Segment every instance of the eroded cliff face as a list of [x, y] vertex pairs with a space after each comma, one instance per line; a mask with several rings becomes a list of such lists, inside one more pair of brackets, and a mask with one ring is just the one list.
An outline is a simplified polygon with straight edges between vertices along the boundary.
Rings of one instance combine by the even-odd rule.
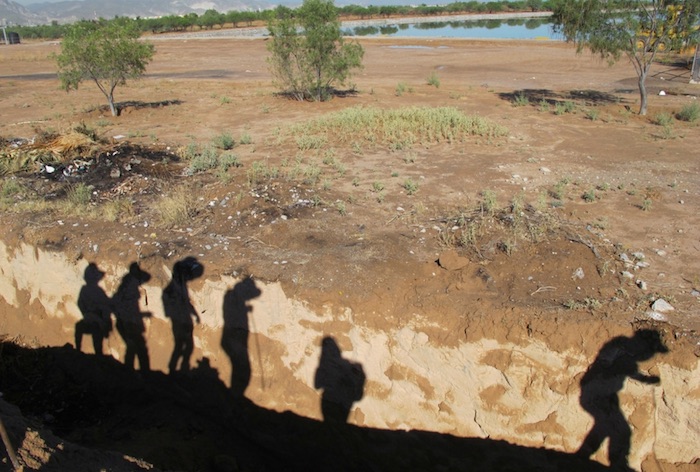
[[[614, 420], [621, 414], [630, 429], [629, 465], [638, 470], [671, 470], [682, 467], [698, 468], [700, 436], [700, 366], [693, 345], [668, 325], [636, 325], [593, 316], [588, 319], [567, 320], [565, 315], [545, 316], [523, 309], [492, 306], [488, 299], [445, 316], [440, 299], [423, 298], [422, 309], [407, 310], [405, 305], [378, 305], [375, 311], [360, 311], [351, 306], [325, 305], [289, 297], [282, 284], [209, 273], [186, 284], [190, 301], [201, 319], [194, 327], [192, 365], [206, 356], [225, 384], [241, 391], [254, 404], [277, 411], [289, 410], [307, 418], [324, 419], [324, 397], [349, 408], [349, 424], [394, 430], [424, 430], [464, 437], [502, 439], [514, 444], [573, 453], [579, 449], [595, 424], [616, 442], [625, 439]], [[11, 248], [0, 242], [0, 332], [42, 345], [74, 344], [76, 324], [83, 318], [77, 302], [88, 261], [22, 244]], [[152, 277], [140, 287], [139, 309], [152, 315], [144, 319], [145, 337], [151, 368], [166, 372], [174, 348], [172, 324], [163, 308], [162, 293], [172, 276], [170, 264], [158, 260], [140, 265]], [[99, 264], [106, 276], [98, 284], [110, 295], [116, 291], [128, 269], [128, 261]], [[124, 361], [125, 343], [115, 328], [104, 340], [104, 353]], [[640, 345], [634, 330], [658, 332], [668, 352]], [[599, 415], [587, 399], [611, 399], [612, 415]], [[607, 440], [593, 455], [594, 460], [608, 464]], [[82, 351], [93, 353], [92, 342], [85, 338]], [[600, 377], [589, 381], [596, 371], [602, 369]]]

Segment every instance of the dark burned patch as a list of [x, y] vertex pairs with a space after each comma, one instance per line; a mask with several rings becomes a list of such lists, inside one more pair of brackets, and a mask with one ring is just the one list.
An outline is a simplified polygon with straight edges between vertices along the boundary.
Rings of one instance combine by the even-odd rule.
[[17, 177], [22, 179], [38, 194], [48, 200], [63, 198], [72, 186], [82, 183], [90, 186], [99, 198], [109, 198], [120, 195], [141, 194], [150, 194], [159, 190], [158, 182], [169, 181], [182, 175], [183, 167], [178, 156], [166, 149], [150, 148], [125, 143], [97, 151], [93, 155], [81, 156], [62, 162], [57, 160], [42, 163], [32, 172], [18, 173]]

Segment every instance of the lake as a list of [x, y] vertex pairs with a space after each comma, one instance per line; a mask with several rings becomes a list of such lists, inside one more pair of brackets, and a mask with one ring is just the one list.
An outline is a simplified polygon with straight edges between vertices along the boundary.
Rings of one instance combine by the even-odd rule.
[[349, 26], [343, 25], [342, 31], [345, 36], [372, 37], [386, 36], [393, 37], [432, 38], [459, 38], [482, 39], [546, 39], [561, 40], [562, 38], [554, 34], [549, 18], [520, 18], [507, 20], [493, 19], [446, 21], [425, 21], [414, 23], [393, 23], [389, 19], [383, 24], [364, 24]]

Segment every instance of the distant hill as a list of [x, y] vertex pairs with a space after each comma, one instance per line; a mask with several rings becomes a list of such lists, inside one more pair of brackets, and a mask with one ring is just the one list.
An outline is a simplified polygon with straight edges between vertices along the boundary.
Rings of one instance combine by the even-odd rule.
[[70, 0], [58, 2], [48, 2], [31, 4], [24, 7], [10, 0], [0, 0], [0, 19], [5, 18], [8, 24], [30, 25], [35, 24], [45, 24], [55, 21], [62, 23], [69, 23], [80, 19], [107, 18], [112, 18], [116, 16], [143, 17], [154, 17], [171, 15], [175, 14], [180, 15], [191, 13], [201, 14], [210, 8], [223, 13], [232, 10], [248, 10], [262, 8], [268, 8], [280, 2], [271, 2], [267, 0], [122, 0], [118, 1], [110, 0]]

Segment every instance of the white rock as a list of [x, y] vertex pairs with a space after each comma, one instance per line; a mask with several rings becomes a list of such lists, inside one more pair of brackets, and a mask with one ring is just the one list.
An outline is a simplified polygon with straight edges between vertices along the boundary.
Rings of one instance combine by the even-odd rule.
[[659, 96], [664, 96], [666, 95], [665, 91], [662, 90], [659, 92]]
[[647, 286], [648, 287], [646, 282], [642, 280], [637, 280], [636, 285], [642, 290], [647, 290]]
[[572, 278], [583, 279], [585, 274], [584, 273], [583, 269], [580, 267], [573, 272], [572, 277]]
[[547, 174], [551, 173], [551, 170], [549, 168], [545, 167], [541, 167], [540, 170], [543, 174]]
[[667, 317], [662, 313], [661, 313], [654, 311], [647, 311], [646, 314], [648, 318], [658, 321], [667, 321]]
[[633, 279], [634, 277], [634, 275], [628, 271], [622, 271], [621, 274], [623, 278]]
[[651, 307], [652, 309], [653, 310], [657, 312], [664, 313], [675, 310], [673, 306], [663, 299], [659, 298], [653, 303]]

